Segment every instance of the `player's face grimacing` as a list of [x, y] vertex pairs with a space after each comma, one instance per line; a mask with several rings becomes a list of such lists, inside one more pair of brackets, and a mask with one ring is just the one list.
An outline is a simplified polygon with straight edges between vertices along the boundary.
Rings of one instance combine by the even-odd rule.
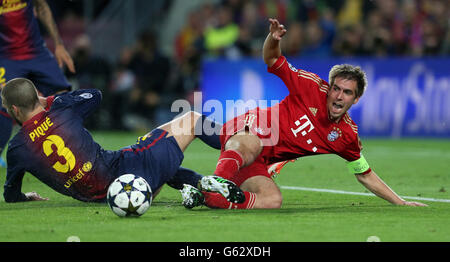
[[329, 119], [333, 121], [338, 122], [340, 119], [347, 111], [352, 105], [357, 103], [360, 97], [356, 97], [357, 81], [345, 79], [341, 77], [336, 77], [336, 78], [328, 93], [327, 100], [327, 104]]

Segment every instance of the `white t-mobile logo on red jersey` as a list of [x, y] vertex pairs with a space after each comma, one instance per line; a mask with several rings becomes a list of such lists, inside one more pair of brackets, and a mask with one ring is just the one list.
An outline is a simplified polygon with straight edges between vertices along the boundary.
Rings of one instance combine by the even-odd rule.
[[[295, 125], [299, 128], [295, 129], [291, 128], [291, 130], [295, 137], [297, 137], [297, 133], [299, 133], [300, 132], [302, 136], [304, 136], [308, 133], [312, 131], [314, 128], [314, 127], [309, 119], [305, 113], [300, 119], [295, 121]], [[307, 132], [306, 130], [309, 125], [309, 129]], [[305, 120], [307, 121], [302, 121]]]
[[[299, 128], [295, 129], [291, 128], [291, 130], [295, 137], [299, 137], [297, 135], [299, 132], [302, 136], [306, 136], [309, 133], [314, 129], [314, 127], [309, 119], [305, 113], [300, 119], [295, 121], [295, 125]], [[316, 147], [311, 139], [309, 139], [306, 141], [308, 145], [313, 146], [311, 150], [314, 152], [318, 152], [318, 148]], [[308, 128], [309, 125], [309, 130]]]

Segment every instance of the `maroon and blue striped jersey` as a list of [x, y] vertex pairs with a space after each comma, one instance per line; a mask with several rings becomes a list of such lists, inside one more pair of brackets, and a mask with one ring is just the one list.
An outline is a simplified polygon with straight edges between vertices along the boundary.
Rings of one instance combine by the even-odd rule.
[[45, 50], [44, 42], [39, 29], [39, 25], [33, 11], [33, 0], [2, 0], [0, 3], [0, 58], [6, 58], [14, 60], [20, 60], [31, 59], [37, 56], [41, 51]]
[[79, 90], [54, 97], [47, 98], [48, 105], [47, 110], [36, 115], [31, 119], [23, 123], [22, 127], [9, 144], [7, 155], [7, 176], [4, 191], [5, 200], [9, 202], [24, 201], [25, 197], [21, 190], [22, 180], [26, 171], [30, 173], [56, 191], [82, 201], [104, 200], [109, 185], [115, 178], [114, 170], [120, 156], [120, 151], [107, 151], [94, 141], [91, 135], [83, 126], [83, 121], [91, 112], [97, 108], [101, 100], [101, 93], [97, 90]]
[[83, 125], [83, 120], [99, 106], [102, 96], [100, 91], [84, 89], [66, 93], [55, 97], [47, 98], [47, 109], [23, 123], [22, 127], [9, 143], [7, 154], [7, 175], [4, 187], [4, 197], [6, 202], [14, 202], [25, 201], [26, 197], [21, 191], [23, 176], [28, 172], [59, 193], [69, 196], [82, 201], [105, 201], [109, 184], [122, 174], [133, 174], [143, 177], [147, 181], [154, 192], [169, 180], [175, 176], [183, 160], [184, 156], [174, 137], [168, 135], [167, 131], [156, 129], [138, 139], [136, 144], [128, 146], [116, 151], [105, 150], [97, 143]]

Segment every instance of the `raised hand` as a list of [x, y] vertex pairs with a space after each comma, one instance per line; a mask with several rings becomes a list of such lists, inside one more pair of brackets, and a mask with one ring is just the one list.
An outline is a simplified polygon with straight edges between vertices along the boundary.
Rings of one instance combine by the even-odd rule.
[[70, 72], [74, 73], [76, 72], [75, 68], [74, 63], [70, 55], [67, 51], [63, 45], [57, 45], [55, 49], [55, 57], [57, 61], [59, 66], [62, 68], [64, 65], [65, 64], [69, 70]]
[[276, 19], [269, 18], [270, 26], [270, 28], [269, 28], [273, 38], [276, 40], [281, 40], [281, 39], [285, 34], [287, 31], [284, 26], [285, 25], [280, 24], [278, 20]]

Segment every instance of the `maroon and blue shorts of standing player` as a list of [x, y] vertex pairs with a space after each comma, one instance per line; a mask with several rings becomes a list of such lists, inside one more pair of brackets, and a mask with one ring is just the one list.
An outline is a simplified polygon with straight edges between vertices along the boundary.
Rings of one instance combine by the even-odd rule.
[[29, 79], [33, 82], [40, 93], [46, 97], [62, 91], [68, 91], [72, 88], [69, 82], [68, 82], [61, 69], [58, 65], [54, 57], [47, 49], [43, 49], [36, 57], [24, 60], [14, 60], [0, 57], [0, 66], [2, 68], [4, 83], [12, 79], [20, 77]]

